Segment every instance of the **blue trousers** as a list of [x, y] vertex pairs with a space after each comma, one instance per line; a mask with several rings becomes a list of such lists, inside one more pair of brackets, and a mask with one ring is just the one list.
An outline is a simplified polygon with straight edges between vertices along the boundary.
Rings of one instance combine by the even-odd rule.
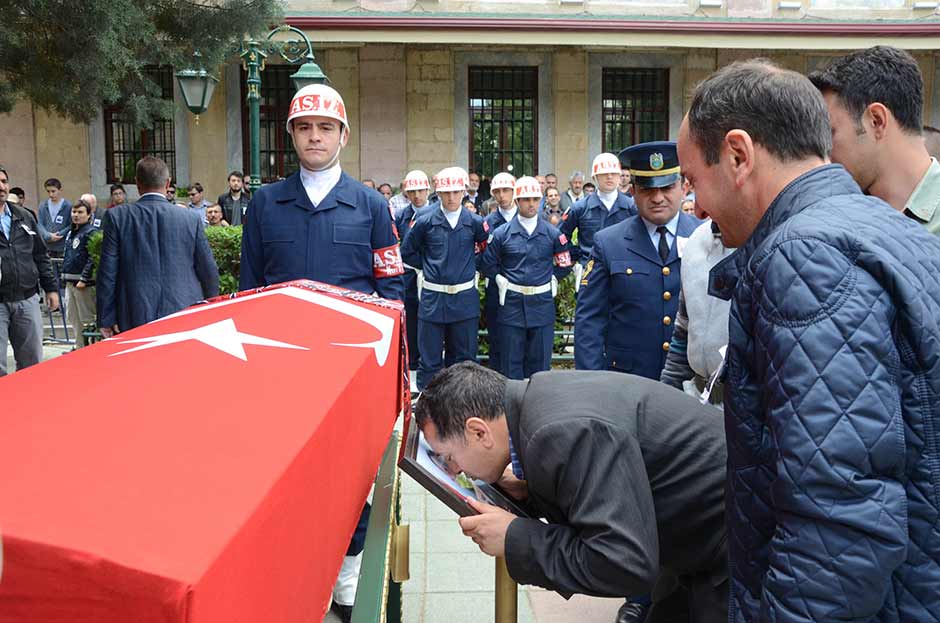
[[528, 378], [535, 372], [550, 370], [553, 344], [553, 325], [530, 328], [502, 325], [499, 330], [499, 334], [502, 346], [502, 373], [509, 378], [519, 380]]
[[486, 325], [487, 325], [489, 350], [489, 360], [488, 367], [498, 372], [503, 373], [503, 364], [501, 359], [502, 347], [499, 336], [500, 325], [498, 322], [498, 316], [499, 308], [498, 304], [492, 305], [487, 304], [485, 307]]
[[418, 312], [419, 302], [416, 298], [412, 299], [405, 295], [404, 303], [406, 318], [406, 330], [409, 362], [408, 360], [409, 370], [413, 371], [418, 370], [419, 366], [420, 357], [418, 345]]
[[437, 372], [444, 368], [445, 361], [448, 366], [463, 361], [476, 361], [478, 345], [477, 332], [480, 318], [475, 317], [462, 321], [443, 324], [418, 319], [418, 344], [420, 359], [416, 382], [419, 390], [423, 390]]

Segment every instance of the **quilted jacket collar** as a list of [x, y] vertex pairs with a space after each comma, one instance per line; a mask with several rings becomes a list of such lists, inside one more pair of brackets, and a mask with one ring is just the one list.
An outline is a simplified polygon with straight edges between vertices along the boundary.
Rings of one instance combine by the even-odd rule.
[[752, 257], [768, 237], [786, 221], [806, 208], [829, 196], [861, 193], [860, 189], [844, 168], [836, 163], [815, 168], [794, 179], [782, 190], [770, 205], [756, 228], [745, 244], [713, 267], [709, 277], [709, 295], [725, 300], [730, 300], [740, 277]]

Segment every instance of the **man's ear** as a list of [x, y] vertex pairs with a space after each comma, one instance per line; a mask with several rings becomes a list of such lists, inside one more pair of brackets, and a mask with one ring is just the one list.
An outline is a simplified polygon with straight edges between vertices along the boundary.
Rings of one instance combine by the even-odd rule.
[[752, 139], [746, 131], [738, 129], [733, 129], [726, 134], [721, 147], [721, 166], [727, 166], [736, 186], [741, 187], [752, 172], [755, 164], [755, 149]]
[[349, 127], [344, 124], [342, 126], [341, 146], [344, 147], [346, 146], [348, 141], [350, 132], [349, 131]]
[[494, 440], [492, 432], [488, 422], [478, 417], [470, 417], [465, 422], [465, 430], [468, 440], [477, 440], [487, 448], [493, 446]]
[[862, 117], [862, 123], [868, 121], [871, 125], [872, 131], [872, 135], [875, 140], [881, 140], [886, 136], [888, 128], [889, 120], [893, 118], [892, 114], [886, 106], [879, 102], [874, 102], [867, 107]]

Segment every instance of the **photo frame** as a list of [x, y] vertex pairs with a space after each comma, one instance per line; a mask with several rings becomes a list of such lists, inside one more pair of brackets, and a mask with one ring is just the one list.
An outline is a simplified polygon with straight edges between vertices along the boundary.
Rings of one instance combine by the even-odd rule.
[[[405, 419], [404, 433], [405, 439], [399, 461], [399, 468], [460, 516], [470, 516], [478, 514], [468, 503], [472, 499], [497, 506], [521, 517], [529, 516], [515, 500], [501, 491], [498, 487], [480, 480], [475, 480], [471, 483], [460, 483], [447, 472], [441, 458], [436, 455], [424, 439], [419, 428], [411, 417]], [[472, 488], [465, 485], [472, 484]]]

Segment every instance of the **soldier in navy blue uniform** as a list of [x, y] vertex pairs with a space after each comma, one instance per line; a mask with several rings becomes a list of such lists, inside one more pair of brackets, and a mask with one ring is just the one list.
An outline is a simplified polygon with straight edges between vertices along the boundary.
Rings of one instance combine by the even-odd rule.
[[[479, 295], [476, 276], [478, 255], [484, 249], [488, 235], [481, 217], [462, 208], [462, 200], [468, 184], [466, 171], [458, 167], [448, 167], [435, 176], [436, 191], [441, 199], [441, 207], [421, 214], [403, 240], [402, 255], [404, 262], [418, 270], [419, 311], [418, 316], [418, 345], [420, 356], [417, 387], [422, 390], [433, 376], [446, 365], [468, 360], [475, 361], [478, 347], [477, 334], [479, 322]], [[446, 345], [446, 356], [441, 358]]]
[[682, 197], [680, 169], [674, 142], [650, 142], [627, 148], [621, 154], [631, 172], [633, 193], [640, 214], [599, 232], [595, 238], [591, 257], [585, 269], [577, 302], [575, 325], [575, 360], [577, 369], [618, 370], [658, 380], [669, 348], [680, 288], [680, 260], [684, 243], [701, 222], [679, 210]]
[[[495, 209], [485, 217], [486, 230], [491, 233], [504, 224], [510, 221], [515, 217], [517, 210], [514, 200], [514, 194], [515, 178], [510, 173], [502, 172], [493, 177], [491, 184], [491, 195], [496, 203]], [[498, 317], [499, 313], [499, 299], [496, 281], [488, 278], [484, 310], [488, 335], [489, 353], [489, 367], [499, 372], [503, 373], [501, 342], [499, 336], [500, 325]]]
[[571, 239], [577, 229], [577, 243], [574, 247], [572, 255], [579, 264], [574, 268], [575, 278], [575, 291], [579, 291], [583, 267], [589, 259], [596, 233], [637, 214], [636, 204], [632, 198], [618, 190], [622, 165], [616, 155], [603, 153], [595, 157], [592, 166], [592, 175], [597, 187], [597, 191], [588, 195], [574, 204], [562, 217], [561, 232]]
[[[408, 173], [402, 183], [402, 190], [409, 202], [394, 220], [400, 241], [403, 241], [420, 214], [429, 208], [428, 199], [430, 184], [426, 174], [419, 170], [413, 170]], [[414, 267], [406, 264], [404, 276], [404, 299], [406, 316], [407, 341], [409, 357], [409, 370], [414, 371], [418, 370], [420, 358], [417, 339], [418, 300], [417, 285], [417, 273]]]
[[554, 297], [557, 290], [557, 282], [571, 271], [572, 262], [568, 240], [557, 228], [539, 217], [539, 207], [542, 194], [539, 181], [531, 177], [521, 177], [515, 182], [514, 197], [518, 210], [515, 218], [492, 231], [481, 262], [481, 272], [497, 285], [499, 306], [498, 317], [502, 356], [502, 373], [509, 378], [522, 380], [537, 372], [550, 369], [555, 315]]
[[336, 91], [324, 85], [310, 85], [298, 91], [292, 102], [287, 124], [302, 166], [299, 171], [282, 181], [259, 189], [250, 201], [243, 230], [239, 288], [243, 290], [302, 278], [306, 278], [391, 299], [403, 299], [402, 263], [388, 202], [379, 194], [342, 172], [338, 157], [350, 134], [343, 101]]
[[[402, 299], [404, 292], [402, 277], [404, 270], [390, 210], [383, 196], [343, 173], [339, 163], [340, 153], [350, 134], [344, 102], [338, 92], [325, 85], [308, 85], [299, 90], [292, 99], [286, 126], [301, 164], [300, 170], [282, 181], [260, 188], [251, 198], [243, 226], [240, 278], [240, 290], [306, 278], [391, 299]], [[333, 606], [344, 623], [349, 622], [356, 592], [369, 508], [367, 503], [348, 549], [333, 591]]]

